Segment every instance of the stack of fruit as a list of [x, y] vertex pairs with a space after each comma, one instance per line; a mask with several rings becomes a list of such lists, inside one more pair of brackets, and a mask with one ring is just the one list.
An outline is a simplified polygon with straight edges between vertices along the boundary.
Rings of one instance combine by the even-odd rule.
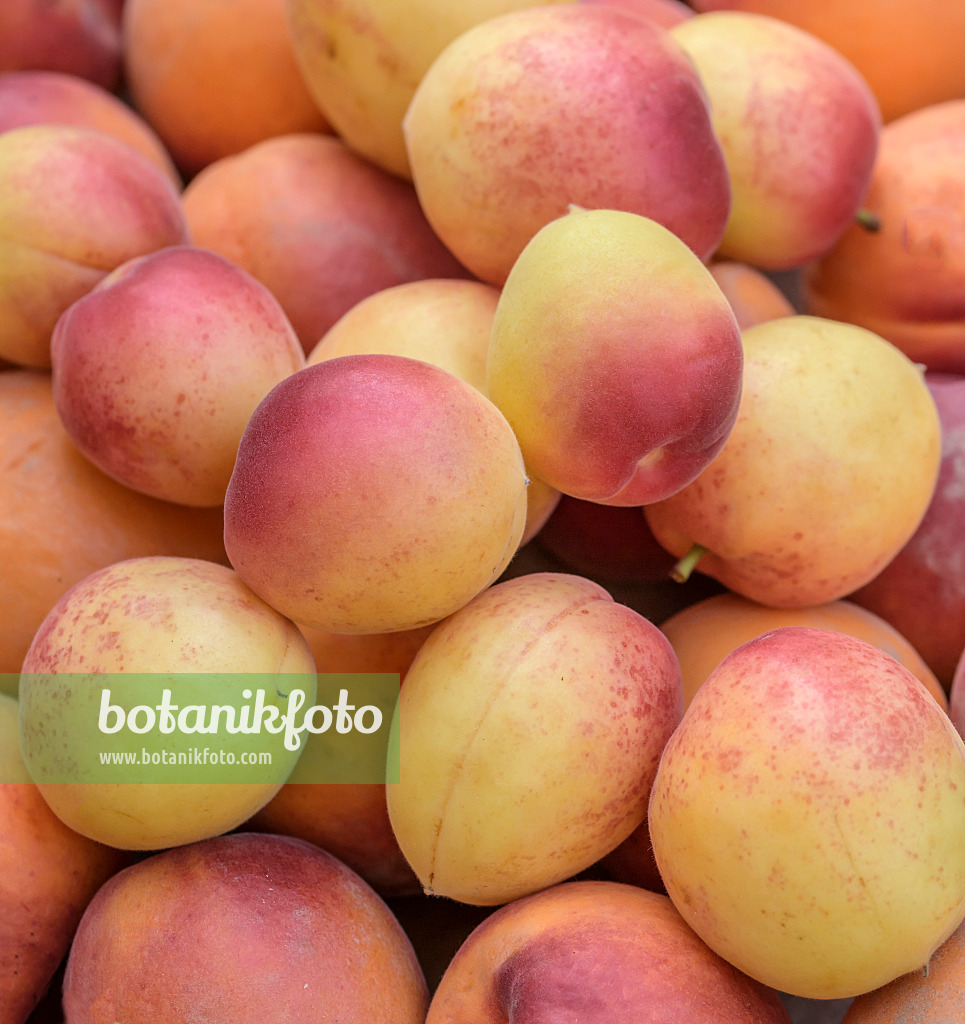
[[[811, 1024], [961, 1021], [965, 974], [965, 24], [961, 0], [849, 0], [473, 0], [5, 0], [0, 13], [0, 795], [0, 1024], [232, 1024], [330, 1021], [447, 1024], [544, 1021]], [[322, 696], [324, 679], [390, 677], [388, 705], [358, 707], [385, 724], [377, 780], [324, 776], [349, 712]], [[185, 772], [93, 772], [116, 733], [152, 767], [209, 750]], [[272, 724], [267, 771], [241, 770], [261, 719]], [[311, 710], [293, 744], [292, 677]]]

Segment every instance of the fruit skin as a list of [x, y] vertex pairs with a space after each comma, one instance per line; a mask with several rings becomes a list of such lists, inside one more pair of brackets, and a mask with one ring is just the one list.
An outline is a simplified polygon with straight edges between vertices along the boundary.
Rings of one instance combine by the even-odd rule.
[[272, 138], [208, 165], [187, 184], [181, 201], [194, 243], [219, 253], [251, 273], [275, 294], [308, 353], [343, 314], [366, 296], [404, 282], [433, 277], [468, 278], [470, 274], [445, 247], [428, 224], [412, 185], [367, 162], [334, 137], [309, 133], [298, 133]]
[[832, 250], [806, 269], [802, 279], [805, 308], [812, 314], [859, 324], [883, 336], [931, 371], [965, 374], [965, 184], [960, 173], [965, 157], [965, 100], [961, 98], [918, 110], [886, 125], [881, 133], [879, 153], [863, 206], [878, 222], [875, 231], [856, 223], [847, 230]]
[[50, 368], [50, 337], [59, 315], [122, 262], [167, 246], [190, 242], [178, 191], [167, 174], [132, 147], [97, 130], [74, 125], [35, 124], [0, 132], [0, 357], [24, 366]]
[[[314, 664], [307, 644], [296, 626], [253, 594], [229, 567], [194, 559], [152, 557], [129, 559], [95, 572], [70, 589], [45, 617], [24, 659], [20, 687], [20, 740], [25, 762], [34, 779], [49, 771], [54, 779], [71, 778], [105, 748], [105, 737], [98, 729], [98, 711], [102, 698], [101, 673], [168, 673], [174, 705], [236, 703], [242, 698], [205, 674], [305, 673], [306, 707], [314, 704]], [[275, 794], [290, 773], [298, 755], [286, 752], [281, 736], [236, 739], [222, 732], [216, 737], [220, 747], [236, 753], [269, 749], [272, 754], [271, 770], [253, 781], [215, 781], [199, 766], [196, 781], [186, 784], [156, 782], [123, 784], [38, 782], [42, 794], [60, 819], [83, 835], [121, 849], [156, 850], [217, 835], [239, 826]], [[176, 731], [170, 739], [155, 730], [129, 749], [184, 751], [200, 745], [198, 735]]]
[[470, 1020], [490, 1024], [510, 1019], [521, 1024], [545, 1020], [578, 1020], [583, 1024], [629, 1024], [641, 1021], [641, 1011], [655, 1024], [713, 1024], [724, 1019], [735, 1024], [789, 1024], [790, 1019], [777, 994], [743, 975], [712, 952], [688, 927], [667, 897], [612, 881], [576, 881], [562, 883], [495, 910], [470, 933], [448, 965], [432, 998], [425, 1024], [452, 1024]]
[[48, 0], [5, 0], [0, 7], [0, 72], [32, 70], [54, 71], [76, 76], [113, 91], [118, 85], [122, 70], [121, 10], [117, 0], [72, 0], [53, 4]]
[[222, 509], [202, 509], [175, 505], [134, 491], [112, 480], [81, 455], [63, 428], [53, 400], [51, 374], [37, 370], [15, 369], [0, 374], [0, 495], [0, 673], [18, 673], [31, 642], [47, 613], [69, 588], [97, 570], [129, 558], [154, 555], [181, 556], [225, 563]]
[[240, 438], [255, 407], [275, 384], [305, 366], [304, 349], [272, 292], [245, 271], [215, 253], [192, 246], [172, 246], [121, 265], [65, 311], [56, 324], [51, 341], [54, 398], [61, 420], [78, 449], [102, 470], [133, 489], [173, 503], [203, 507], [222, 506]]
[[918, 679], [881, 649], [835, 631], [786, 626], [742, 645], [724, 659], [699, 689], [664, 752], [652, 793], [648, 819], [655, 857], [668, 893], [683, 916], [711, 948], [750, 976], [789, 994], [820, 999], [849, 998], [923, 966], [965, 916], [965, 745], [946, 714]]
[[829, 250], [853, 221], [869, 184], [878, 145], [881, 117], [875, 96], [857, 70], [836, 51], [817, 38], [783, 21], [745, 12], [709, 12], [686, 20], [669, 31], [693, 60], [709, 99], [713, 127], [725, 156], [732, 194], [729, 218], [716, 255], [772, 270], [799, 267]]
[[423, 77], [407, 111], [404, 129], [414, 184], [430, 224], [449, 249], [477, 277], [501, 287], [522, 249], [540, 228], [565, 213], [569, 205], [625, 210], [652, 218], [680, 237], [701, 259], [709, 257], [721, 240], [730, 205], [730, 185], [722, 150], [713, 131], [705, 92], [692, 63], [667, 29], [615, 7], [579, 4], [572, 6], [538, 6], [496, 17], [463, 33], [442, 52]]
[[520, 255], [502, 289], [493, 324], [487, 364], [489, 394], [513, 426], [528, 466], [546, 483], [573, 497], [619, 505], [640, 505], [667, 497], [695, 478], [720, 451], [736, 418], [741, 386], [742, 354], [740, 334], [732, 309], [706, 267], [681, 240], [655, 221], [624, 210], [571, 210], [539, 230]]
[[955, 1021], [961, 1014], [961, 995], [965, 978], [965, 923], [964, 921], [930, 958], [926, 968], [908, 973], [877, 989], [860, 995], [850, 1003], [841, 1024], [894, 1024], [899, 1021], [903, 1024], [938, 1024]]
[[660, 628], [669, 639], [680, 662], [686, 707], [703, 682], [726, 655], [743, 643], [773, 629], [788, 626], [806, 626], [839, 631], [873, 644], [894, 657], [918, 678], [947, 712], [948, 704], [945, 689], [908, 639], [881, 617], [850, 600], [841, 599], [803, 608], [783, 609], [764, 606], [733, 593], [723, 593], [697, 602], [681, 610], [661, 623]]
[[650, 621], [614, 600], [594, 581], [566, 574], [536, 572], [504, 581], [490, 588], [440, 624], [419, 651], [404, 681], [396, 717], [401, 761], [400, 782], [387, 787], [389, 817], [400, 846], [426, 892], [477, 905], [498, 905], [564, 880], [593, 865], [642, 821], [657, 760], [682, 711], [679, 671], [668, 642]]
[[620, 8], [648, 18], [664, 28], [669, 28], [695, 15], [693, 8], [679, 0], [577, 0], [578, 3], [591, 4], [598, 4]]
[[36, 123], [68, 123], [101, 130], [131, 145], [154, 162], [170, 177], [178, 190], [182, 188], [182, 180], [166, 148], [149, 124], [117, 95], [98, 85], [78, 76], [62, 72], [38, 71], [13, 71], [0, 75], [0, 132]]
[[[310, 94], [340, 137], [355, 152], [389, 173], [409, 181], [411, 174], [402, 128], [403, 119], [419, 81], [445, 46], [473, 26], [491, 18], [533, 4], [528, 0], [409, 0], [403, 9], [393, 0], [287, 0], [289, 33], [294, 56]], [[573, 0], [541, 0], [545, 3], [569, 3]]]
[[[487, 394], [486, 361], [493, 321], [500, 294], [499, 289], [480, 281], [451, 278], [428, 278], [403, 283], [383, 289], [359, 301], [328, 330], [308, 354], [307, 365], [348, 354], [395, 354], [424, 360], [439, 366]], [[527, 471], [527, 516], [521, 544], [526, 544], [542, 527], [559, 501], [560, 493]]]
[[854, 64], [872, 88], [887, 123], [912, 111], [962, 96], [965, 91], [965, 64], [961, 61], [962, 42], [965, 37], [965, 8], [956, 0], [934, 0], [926, 5], [914, 0], [852, 0], [845, 4], [835, 0], [693, 0], [692, 6], [699, 12], [718, 10], [741, 10], [779, 18], [821, 38]]
[[281, 382], [260, 402], [243, 434], [225, 500], [225, 547], [239, 576], [267, 602], [300, 624], [339, 633], [373, 633], [415, 628], [445, 618], [497, 579], [518, 547], [526, 517], [526, 480], [522, 457], [513, 431], [497, 408], [471, 385], [435, 365], [401, 355], [350, 355], [309, 366]]
[[935, 491], [921, 524], [908, 542], [874, 579], [852, 594], [849, 599], [884, 618], [913, 644], [947, 691], [965, 642], [965, 538], [962, 531], [965, 511], [965, 376], [927, 373], [924, 379], [935, 401], [942, 425], [942, 459]]
[[[188, 1024], [199, 1019], [238, 1024], [282, 1024], [333, 1020], [353, 1024], [377, 1020], [423, 1024], [427, 1001], [426, 983], [409, 941], [387, 906], [357, 875], [330, 854], [300, 839], [236, 832], [158, 853], [114, 876], [93, 898], [80, 924], [70, 952], [64, 982], [65, 1024], [94, 1024], [100, 1020], [152, 1020], [162, 1006], [167, 1024]], [[150, 961], [155, 968], [146, 975], [142, 965]]]
[[240, 152], [268, 138], [303, 132], [328, 133], [331, 127], [314, 102], [296, 64], [288, 31], [287, 0], [125, 0], [123, 27], [125, 78], [131, 104], [160, 136], [186, 179], [216, 160]]
[[778, 607], [803, 607], [845, 597], [879, 573], [916, 531], [934, 492], [941, 460], [941, 425], [935, 405], [919, 368], [887, 341], [854, 325], [799, 315], [757, 324], [743, 332], [744, 368], [743, 392], [737, 421], [718, 457], [690, 484], [667, 500], [645, 506], [645, 514], [658, 542], [681, 558], [697, 543], [707, 548], [696, 568], [753, 601]]
[[19, 752], [17, 700], [6, 694], [0, 694], [0, 863], [0, 961], [5, 965], [0, 977], [0, 1024], [23, 1024], [40, 1001], [68, 950], [77, 926], [88, 903], [106, 880], [129, 863], [131, 856], [85, 838], [63, 824], [51, 810], [28, 774]]

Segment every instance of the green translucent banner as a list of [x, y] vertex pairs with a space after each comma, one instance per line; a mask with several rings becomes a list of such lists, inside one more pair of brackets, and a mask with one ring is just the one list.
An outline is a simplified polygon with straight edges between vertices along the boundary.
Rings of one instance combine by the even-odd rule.
[[[16, 712], [17, 728], [0, 729], [0, 782], [21, 781], [23, 767], [35, 782], [45, 784], [254, 784], [294, 782], [308, 784], [380, 783], [399, 781], [398, 745], [389, 739], [401, 681], [398, 673], [26, 673], [0, 678], [0, 692], [18, 693], [17, 700], [4, 698], [0, 710], [8, 719]], [[19, 759], [9, 748], [19, 742]]]

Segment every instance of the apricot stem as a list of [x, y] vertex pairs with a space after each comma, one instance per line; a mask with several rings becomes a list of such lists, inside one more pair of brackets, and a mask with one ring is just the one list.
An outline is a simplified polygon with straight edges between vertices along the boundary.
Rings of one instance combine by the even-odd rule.
[[880, 231], [881, 227], [881, 222], [879, 216], [871, 211], [866, 209], [859, 209], [856, 214], [856, 220], [861, 227], [872, 233]]
[[687, 581], [700, 559], [709, 550], [704, 546], [695, 542], [687, 553], [674, 566], [671, 570], [670, 575], [672, 579], [679, 583], [683, 583]]

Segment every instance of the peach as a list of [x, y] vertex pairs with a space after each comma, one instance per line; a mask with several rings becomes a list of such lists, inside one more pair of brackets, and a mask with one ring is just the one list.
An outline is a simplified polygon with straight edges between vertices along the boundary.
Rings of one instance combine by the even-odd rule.
[[806, 309], [813, 314], [858, 324], [885, 337], [917, 362], [934, 371], [965, 373], [965, 186], [960, 172], [965, 156], [965, 102], [964, 98], [921, 109], [887, 124], [881, 133], [879, 153], [863, 207], [869, 218], [852, 225], [829, 252], [806, 269], [802, 279]]
[[227, 257], [251, 273], [275, 294], [296, 330], [307, 354], [346, 311], [372, 293], [404, 282], [435, 277], [470, 277], [429, 227], [413, 187], [365, 161], [332, 136], [299, 134], [276, 137], [210, 164], [187, 185], [181, 200], [194, 243]]
[[181, 178], [166, 148], [150, 125], [117, 95], [98, 85], [76, 75], [53, 71], [19, 71], [0, 75], [0, 132], [35, 123], [63, 123], [98, 129], [131, 145], [169, 175], [179, 191], [182, 186]]
[[33, 124], [0, 133], [0, 355], [14, 363], [43, 368], [50, 366], [50, 340], [56, 320], [66, 308], [93, 288], [106, 274], [128, 259], [190, 240], [179, 194], [169, 176], [128, 144], [91, 128], [57, 124]]
[[873, 644], [895, 658], [918, 678], [947, 712], [948, 704], [945, 690], [919, 653], [906, 638], [884, 619], [851, 601], [842, 599], [802, 608], [784, 609], [765, 606], [733, 593], [724, 593], [704, 599], [683, 609], [661, 623], [660, 628], [669, 639], [680, 662], [686, 708], [700, 686], [727, 654], [742, 644], [770, 630], [787, 626], [805, 626], [839, 631]]
[[906, 668], [874, 645], [833, 630], [783, 626], [741, 645], [724, 659], [699, 688], [664, 751], [653, 787], [648, 820], [655, 858], [670, 897], [686, 921], [714, 951], [746, 974], [785, 993], [813, 999], [844, 999], [872, 990], [924, 965], [965, 916], [965, 743], [925, 686]]
[[961, 527], [965, 519], [965, 376], [926, 373], [925, 381], [936, 404], [942, 426], [942, 459], [935, 491], [921, 523], [909, 541], [875, 577], [850, 596], [851, 600], [885, 619], [913, 644], [946, 689], [950, 686], [956, 664], [965, 645], [965, 536]]
[[682, 240], [654, 220], [627, 211], [574, 209], [539, 230], [515, 263], [499, 297], [488, 355], [488, 393], [513, 426], [528, 467], [549, 485], [573, 497], [619, 505], [640, 505], [664, 498], [691, 482], [720, 451], [736, 418], [740, 394], [742, 355], [739, 327], [728, 302], [707, 269]]
[[102, 1020], [164, 1020], [170, 1024], [184, 1024], [201, 1019], [238, 1024], [284, 1024], [296, 1020], [365, 1024], [378, 1020], [404, 1024], [423, 1024], [428, 1000], [426, 983], [408, 938], [386, 904], [357, 875], [331, 855], [309, 843], [288, 837], [238, 833], [163, 851], [115, 875], [93, 898], [80, 924], [68, 959], [63, 996], [65, 1024], [93, 1024]]
[[493, 18], [466, 31], [443, 50], [421, 80], [403, 122], [413, 181], [427, 218], [445, 245], [478, 277], [500, 287], [526, 244], [541, 227], [566, 213], [568, 205], [623, 210], [654, 219], [683, 240], [703, 260], [720, 243], [730, 206], [730, 185], [723, 154], [712, 128], [706, 95], [693, 64], [668, 29], [613, 6], [577, 4], [537, 6]]
[[497, 579], [519, 546], [526, 515], [526, 477], [518, 442], [504, 416], [475, 388], [438, 366], [404, 356], [359, 354], [323, 361], [287, 377], [260, 402], [242, 436], [225, 503], [225, 544], [229, 559], [241, 578], [267, 602], [298, 623], [337, 633], [376, 633], [415, 628], [445, 618]]
[[950, 716], [960, 733], [965, 737], [965, 648], [963, 648], [954, 672], [949, 692]]
[[591, 866], [628, 836], [643, 818], [657, 760], [682, 711], [679, 670], [668, 642], [650, 621], [612, 599], [605, 589], [584, 577], [539, 572], [501, 581], [440, 623], [419, 650], [402, 687], [396, 721], [401, 762], [400, 781], [387, 786], [389, 817], [400, 846], [426, 892], [477, 905], [499, 905], [562, 881]]
[[191, 246], [172, 246], [123, 264], [64, 312], [56, 324], [51, 341], [53, 395], [62, 423], [79, 450], [104, 472], [133, 489], [170, 502], [196, 506], [222, 506], [243, 430], [258, 403], [277, 383], [304, 366], [304, 350], [277, 300], [265, 286], [221, 255]]
[[50, 374], [32, 370], [10, 370], [0, 373], [0, 448], [5, 454], [0, 463], [0, 635], [0, 673], [18, 673], [32, 639], [48, 612], [69, 588], [94, 572], [116, 562], [137, 556], [164, 555], [227, 562], [222, 540], [223, 520], [220, 508], [204, 509], [174, 505], [131, 490], [105, 475], [77, 451], [64, 429], [54, 404]]
[[81, 916], [100, 886], [129, 862], [129, 855], [87, 839], [63, 824], [52, 811], [28, 775], [19, 751], [17, 700], [0, 693], [0, 912], [0, 961], [5, 965], [0, 975], [0, 1024], [23, 1024], [40, 1001], [68, 950]]
[[[408, 180], [410, 172], [401, 123], [420, 79], [446, 45], [474, 25], [506, 12], [531, 5], [532, 0], [475, 0], [453, 3], [449, 0], [408, 0], [403, 10], [392, 0], [287, 0], [292, 50], [310, 93], [340, 138], [354, 151], [389, 173]], [[546, 2], [570, 2], [574, 0], [542, 0]]]
[[717, 259], [708, 264], [711, 274], [732, 307], [739, 326], [742, 330], [759, 322], [793, 315], [797, 311], [791, 298], [774, 280], [758, 269], [740, 261]]
[[658, 542], [679, 557], [692, 556], [677, 568], [684, 579], [692, 565], [750, 600], [779, 607], [802, 607], [843, 598], [878, 574], [914, 534], [933, 496], [941, 461], [941, 423], [920, 367], [882, 338], [857, 326], [815, 317], [796, 315], [754, 325], [743, 332], [744, 370], [742, 399], [736, 423], [718, 456], [693, 482], [667, 499], [646, 506], [645, 514]]
[[858, 995], [851, 1003], [842, 1019], [842, 1024], [893, 1024], [899, 1020], [904, 1024], [941, 1024], [954, 1021], [961, 1015], [962, 993], [965, 983], [965, 920], [940, 947], [922, 969], [910, 972], [875, 990]]
[[131, 104], [159, 134], [182, 172], [189, 178], [214, 161], [242, 151], [265, 139], [297, 132], [329, 132], [329, 124], [313, 100], [297, 66], [289, 36], [286, 0], [126, 0], [123, 22], [124, 67]]
[[699, 14], [668, 30], [693, 60], [709, 99], [713, 126], [725, 156], [732, 192], [730, 214], [716, 255], [768, 269], [798, 267], [828, 251], [855, 218], [869, 183], [878, 145], [881, 117], [873, 92], [851, 63], [820, 39], [783, 21], [745, 12], [724, 11]]
[[53, 4], [46, 0], [5, 0], [0, 7], [0, 72], [30, 70], [55, 71], [77, 76], [110, 90], [116, 89], [120, 81], [122, 68], [121, 11], [117, 0], [66, 0]]
[[[430, 278], [401, 284], [379, 291], [357, 303], [332, 326], [308, 354], [309, 365], [342, 355], [383, 353], [407, 356], [434, 363], [487, 394], [486, 364], [493, 321], [499, 297], [499, 290], [480, 281]], [[559, 492], [528, 472], [527, 517], [521, 544], [527, 543], [542, 527], [559, 501]]]
[[468, 1020], [488, 1024], [510, 1020], [524, 1024], [546, 1020], [577, 1020], [584, 1024], [636, 1024], [644, 1018], [654, 1024], [713, 1024], [725, 1020], [732, 1024], [789, 1024], [790, 1019], [777, 993], [750, 979], [712, 952], [690, 929], [666, 896], [628, 885], [606, 881], [577, 881], [560, 884], [496, 910], [477, 926], [459, 948], [442, 977], [430, 1004], [426, 1024], [453, 1024]]
[[[282, 711], [291, 706], [289, 681], [296, 673], [309, 707], [315, 702], [315, 670], [310, 650], [296, 626], [258, 598], [229, 567], [196, 559], [149, 557], [126, 560], [97, 571], [75, 585], [53, 606], [38, 630], [25, 657], [20, 682], [20, 737], [25, 763], [53, 811], [69, 826], [89, 838], [127, 850], [155, 850], [218, 835], [242, 824], [280, 789], [298, 758], [277, 731], [262, 730], [258, 711], [250, 712], [252, 729], [218, 729], [187, 717], [183, 728], [166, 729], [158, 721], [166, 692], [173, 710], [231, 705], [237, 712], [259, 690], [254, 703]], [[140, 760], [111, 772], [98, 771], [100, 751], [147, 752], [156, 768]], [[205, 746], [205, 739], [221, 764], [177, 759], [177, 755]], [[240, 757], [265, 752], [271, 756], [267, 766], [244, 767]]]
[[918, 109], [965, 95], [965, 65], [960, 58], [965, 37], [965, 9], [958, 0], [932, 0], [926, 5], [914, 0], [851, 0], [844, 4], [840, 0], [692, 0], [697, 11], [724, 10], [744, 10], [781, 19], [818, 36], [852, 62], [871, 87], [887, 122]]

